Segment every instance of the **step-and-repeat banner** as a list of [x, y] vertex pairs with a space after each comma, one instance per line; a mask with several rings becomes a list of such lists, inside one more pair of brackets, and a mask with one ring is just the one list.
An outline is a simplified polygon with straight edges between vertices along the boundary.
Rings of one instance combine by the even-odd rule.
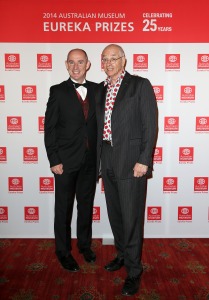
[[[101, 52], [108, 43], [118, 43], [124, 48], [127, 60], [127, 69], [130, 73], [148, 78], [152, 83], [158, 105], [159, 115], [159, 131], [157, 144], [154, 155], [154, 177], [148, 181], [148, 187], [145, 218], [145, 237], [209, 237], [209, 195], [208, 190], [209, 168], [209, 34], [208, 1], [199, 0], [194, 4], [187, 0], [179, 1], [141, 1], [137, 0], [121, 1], [72, 1], [62, 0], [30, 1], [0, 0], [0, 173], [0, 237], [53, 237], [54, 205], [54, 181], [47, 158], [44, 145], [44, 117], [50, 86], [68, 78], [65, 62], [68, 51], [73, 48], [83, 48], [88, 54], [92, 65], [86, 77], [91, 81], [102, 82], [106, 77], [101, 65]], [[103, 184], [101, 179], [97, 186], [93, 216], [93, 237], [100, 237], [107, 240], [112, 238], [106, 208]], [[76, 237], [76, 201], [72, 220], [73, 236]]]

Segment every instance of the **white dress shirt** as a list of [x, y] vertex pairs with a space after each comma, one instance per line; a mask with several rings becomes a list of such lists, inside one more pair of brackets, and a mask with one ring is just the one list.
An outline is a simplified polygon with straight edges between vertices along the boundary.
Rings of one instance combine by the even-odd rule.
[[[77, 88], [76, 89], [80, 95], [83, 101], [84, 100], [85, 100], [87, 93], [87, 88], [83, 86], [81, 86]], [[77, 82], [71, 78], [72, 82], [79, 83]], [[82, 84], [86, 83], [86, 81], [85, 79], [82, 83]]]

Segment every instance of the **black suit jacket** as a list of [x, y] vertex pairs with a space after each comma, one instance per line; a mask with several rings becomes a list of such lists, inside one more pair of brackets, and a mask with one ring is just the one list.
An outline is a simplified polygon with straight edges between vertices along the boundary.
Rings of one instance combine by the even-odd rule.
[[[114, 106], [111, 119], [111, 124], [113, 148], [113, 160], [115, 176], [120, 179], [133, 178], [133, 168], [136, 162], [146, 165], [149, 167], [147, 174], [149, 176], [151, 175], [152, 167], [152, 157], [157, 135], [157, 107], [156, 100], [152, 85], [148, 79], [137, 76], [132, 76], [127, 71], [119, 89]], [[99, 84], [96, 95], [96, 107], [98, 127], [97, 156], [97, 175], [99, 175], [99, 169], [102, 145], [102, 139], [104, 123], [105, 102], [107, 86], [105, 88], [103, 82]]]
[[89, 109], [87, 121], [85, 121], [81, 103], [79, 101], [74, 87], [72, 82], [69, 78], [68, 80], [51, 87], [45, 115], [45, 131], [44, 138], [47, 155], [50, 163], [50, 167], [57, 165], [62, 163], [64, 171], [76, 169], [79, 167], [86, 151], [86, 140], [88, 139], [89, 150], [92, 151], [96, 158], [96, 139], [97, 131], [95, 109], [95, 88], [98, 84], [88, 81], [87, 82], [87, 90], [88, 88], [87, 96], [89, 100]]

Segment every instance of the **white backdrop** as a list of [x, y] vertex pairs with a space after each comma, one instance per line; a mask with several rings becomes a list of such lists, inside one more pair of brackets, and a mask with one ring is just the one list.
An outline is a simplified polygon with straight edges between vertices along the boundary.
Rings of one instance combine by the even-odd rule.
[[[208, 63], [209, 53], [209, 44], [159, 43], [119, 43], [125, 50], [127, 61], [127, 71], [140, 76], [147, 77], [155, 88], [159, 112], [159, 131], [155, 161], [153, 178], [149, 180], [145, 218], [145, 238], [170, 237], [209, 237], [209, 200], [208, 189], [209, 167], [209, 67]], [[6, 238], [53, 237], [54, 201], [54, 192], [47, 189], [47, 183], [52, 190], [52, 175], [50, 171], [43, 140], [43, 131], [39, 131], [38, 118], [44, 116], [50, 86], [67, 79], [68, 75], [64, 64], [68, 51], [73, 48], [83, 48], [88, 54], [92, 65], [87, 75], [88, 80], [99, 82], [105, 79], [105, 75], [101, 68], [100, 57], [103, 49], [108, 43], [75, 43], [57, 43], [50, 44], [40, 43], [1, 43], [0, 48], [0, 229], [1, 237]], [[94, 206], [93, 237], [108, 240], [112, 235], [107, 215], [104, 194], [101, 181], [97, 186]], [[37, 54], [52, 54], [52, 70], [37, 70]], [[20, 68], [7, 70], [5, 66], [8, 60], [17, 59], [16, 53], [20, 58]], [[10, 128], [18, 120], [17, 116], [22, 118], [22, 128], [17, 132]], [[30, 159], [36, 159], [36, 149], [38, 153], [37, 161], [23, 161], [23, 147], [29, 147], [24, 151]], [[75, 237], [76, 209], [75, 205], [72, 225], [73, 229], [73, 237]], [[32, 99], [23, 100], [22, 89], [26, 92], [26, 98], [32, 93]], [[166, 69], [166, 53], [169, 61], [172, 65], [170, 69]], [[39, 180], [42, 178], [45, 191], [40, 190]], [[135, 64], [140, 63], [139, 71], [133, 68], [135, 54]], [[176, 58], [181, 63], [177, 69], [172, 69], [176, 62]], [[181, 161], [179, 161], [179, 147], [183, 148]], [[157, 156], [158, 150], [162, 151], [162, 160]], [[198, 57], [204, 64], [198, 68]], [[21, 187], [21, 179], [23, 191], [18, 191]], [[9, 58], [5, 58], [5, 54], [9, 54]], [[179, 128], [175, 127], [179, 120]], [[144, 59], [147, 64], [143, 64]]]

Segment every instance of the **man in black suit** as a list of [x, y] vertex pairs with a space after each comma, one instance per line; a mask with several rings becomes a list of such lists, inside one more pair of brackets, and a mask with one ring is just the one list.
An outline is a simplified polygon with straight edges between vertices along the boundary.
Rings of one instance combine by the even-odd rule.
[[140, 280], [143, 270], [141, 259], [142, 254], [143, 232], [147, 177], [151, 175], [152, 167], [152, 156], [157, 134], [157, 108], [156, 101], [152, 86], [148, 79], [137, 76], [130, 75], [125, 69], [126, 60], [124, 51], [119, 45], [111, 44], [102, 51], [102, 63], [104, 70], [107, 75], [107, 79], [98, 86], [98, 90], [96, 94], [96, 109], [98, 128], [97, 151], [97, 175], [99, 175], [101, 162], [101, 175], [103, 180], [109, 220], [114, 238], [117, 254], [116, 258], [105, 266], [106, 271], [115, 271], [125, 265], [127, 271], [127, 275], [121, 294], [129, 296], [133, 295], [138, 291]]
[[94, 262], [96, 258], [95, 253], [91, 250], [93, 205], [96, 183], [96, 141], [97, 129], [95, 111], [95, 98], [94, 91], [97, 84], [86, 80], [86, 73], [90, 66], [89, 60], [85, 51], [81, 49], [73, 49], [68, 53], [66, 62], [65, 62], [70, 78], [62, 83], [55, 85], [51, 87], [45, 115], [45, 146], [50, 165], [51, 170], [54, 174], [55, 180], [55, 216], [54, 225], [56, 254], [62, 266], [69, 271], [75, 272], [79, 270], [79, 266], [71, 253], [71, 222], [75, 195], [77, 200], [77, 246], [87, 262]]

